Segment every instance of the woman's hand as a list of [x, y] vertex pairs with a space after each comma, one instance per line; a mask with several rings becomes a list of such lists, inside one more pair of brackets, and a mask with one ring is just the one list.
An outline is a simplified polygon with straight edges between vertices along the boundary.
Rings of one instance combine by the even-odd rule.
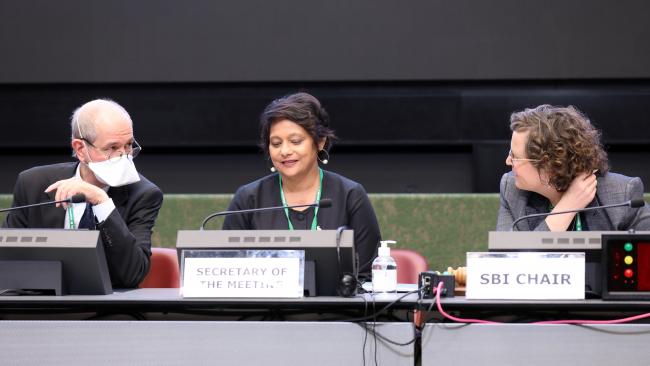
[[585, 208], [592, 202], [596, 194], [597, 182], [595, 171], [592, 173], [581, 173], [575, 177], [567, 190], [562, 196], [557, 206], [562, 206], [565, 210]]
[[[554, 212], [581, 209], [587, 207], [593, 200], [596, 193], [597, 181], [595, 171], [591, 173], [581, 173], [574, 178], [567, 191], [564, 192], [560, 200], [551, 212]], [[550, 231], [566, 231], [577, 213], [566, 213], [568, 214], [552, 215], [547, 217], [545, 221]]]

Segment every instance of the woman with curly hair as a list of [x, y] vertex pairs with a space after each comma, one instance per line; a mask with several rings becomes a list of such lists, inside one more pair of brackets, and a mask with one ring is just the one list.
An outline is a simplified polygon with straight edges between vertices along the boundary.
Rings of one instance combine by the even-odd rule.
[[[596, 206], [620, 203], [634, 199], [643, 199], [644, 186], [639, 177], [633, 178], [609, 172], [607, 156], [600, 141], [600, 134], [583, 114], [573, 106], [565, 107], [542, 105], [535, 108], [513, 113], [510, 119], [510, 127], [512, 131], [511, 148], [505, 162], [512, 167], [512, 171], [503, 175], [500, 184], [500, 206], [497, 227], [497, 231], [509, 231], [517, 218], [532, 214], [564, 211]], [[647, 207], [633, 208], [624, 206], [614, 208], [531, 218], [517, 223], [516, 230], [547, 231], [626, 230], [650, 230], [650, 211]]]

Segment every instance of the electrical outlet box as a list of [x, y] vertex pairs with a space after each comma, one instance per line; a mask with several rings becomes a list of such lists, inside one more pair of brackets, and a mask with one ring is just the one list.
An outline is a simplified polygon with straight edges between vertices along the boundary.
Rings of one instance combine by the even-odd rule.
[[434, 289], [436, 288], [441, 281], [443, 285], [440, 296], [443, 297], [454, 297], [455, 287], [455, 277], [452, 275], [444, 275], [431, 271], [426, 272], [421, 272], [419, 276], [419, 285], [422, 289], [420, 295], [421, 298], [426, 299], [431, 299], [435, 297]]

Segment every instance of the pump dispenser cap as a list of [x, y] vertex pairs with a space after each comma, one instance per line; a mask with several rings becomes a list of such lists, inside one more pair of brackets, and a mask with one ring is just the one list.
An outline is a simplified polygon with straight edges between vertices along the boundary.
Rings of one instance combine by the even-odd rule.
[[378, 256], [383, 256], [387, 257], [390, 256], [390, 248], [387, 244], [396, 244], [396, 241], [392, 240], [382, 240], [384, 241], [380, 241], [381, 246], [378, 249]]

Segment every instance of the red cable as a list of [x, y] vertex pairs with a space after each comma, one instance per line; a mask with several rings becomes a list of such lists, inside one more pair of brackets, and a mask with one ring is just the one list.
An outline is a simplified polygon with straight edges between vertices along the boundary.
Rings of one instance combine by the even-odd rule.
[[633, 321], [650, 317], [650, 313], [645, 313], [638, 315], [629, 317], [610, 320], [558, 320], [542, 321], [534, 322], [531, 324], [619, 324]]
[[[529, 324], [617, 324], [629, 322], [650, 317], [650, 312], [638, 315], [629, 317], [610, 320], [555, 320], [533, 322]], [[506, 324], [503, 322], [497, 322], [478, 319], [462, 318], [456, 317], [449, 314], [443, 310], [440, 300], [440, 294], [444, 283], [440, 281], [436, 289], [436, 304], [439, 312], [445, 317], [456, 322], [467, 323], [496, 324]]]
[[463, 318], [455, 317], [445, 312], [442, 308], [440, 300], [440, 294], [442, 290], [443, 286], [443, 282], [439, 282], [439, 283], [436, 289], [436, 304], [439, 312], [445, 317], [454, 321], [464, 323], [471, 323], [494, 324], [500, 324], [500, 322], [488, 321], [479, 319], [475, 319]]

